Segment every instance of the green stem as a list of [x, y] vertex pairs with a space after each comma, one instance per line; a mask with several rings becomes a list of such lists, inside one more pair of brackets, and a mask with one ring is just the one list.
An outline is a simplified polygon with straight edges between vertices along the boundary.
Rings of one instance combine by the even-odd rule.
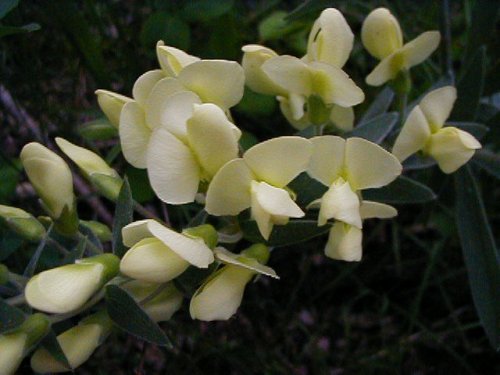
[[85, 239], [86, 243], [86, 247], [90, 250], [92, 254], [97, 255], [102, 254], [102, 250], [93, 244], [88, 238], [88, 237], [80, 232], [77, 233], [77, 238], [80, 240]]
[[146, 218], [161, 221], [157, 216], [143, 206], [139, 203], [135, 201], [134, 202], [134, 211]]
[[26, 301], [24, 293], [17, 296], [6, 299], [5, 302], [11, 306], [18, 306], [26, 303]]

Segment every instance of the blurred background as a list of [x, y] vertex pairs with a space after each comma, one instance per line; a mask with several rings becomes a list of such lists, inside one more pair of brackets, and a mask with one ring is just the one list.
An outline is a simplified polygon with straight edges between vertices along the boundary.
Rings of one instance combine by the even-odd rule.
[[[304, 55], [310, 26], [324, 8], [332, 6], [342, 11], [357, 38], [345, 70], [367, 94], [366, 102], [354, 109], [360, 115], [381, 89], [364, 85], [364, 78], [376, 64], [359, 42], [362, 21], [370, 11], [380, 6], [388, 7], [399, 20], [407, 42], [426, 30], [448, 30], [451, 36], [428, 61], [412, 70], [414, 89], [409, 100], [414, 100], [438, 81], [448, 78], [451, 67], [458, 77], [473, 77], [459, 89], [460, 119], [479, 122], [491, 128], [481, 142], [496, 156], [500, 145], [500, 121], [498, 7], [495, 1], [482, 0], [444, 1], [364, 1], [196, 0], [190, 1], [0, 0], [0, 204], [19, 206], [37, 215], [42, 213], [19, 164], [18, 155], [25, 142], [36, 141], [48, 144], [58, 135], [99, 152], [121, 172], [129, 177], [135, 199], [161, 215], [161, 210], [149, 186], [145, 172], [128, 166], [118, 151], [116, 133], [106, 125], [93, 92], [100, 87], [130, 96], [134, 79], [147, 70], [158, 68], [154, 47], [158, 39], [202, 58], [241, 60], [241, 46], [252, 43], [264, 44], [281, 54]], [[282, 278], [278, 281], [261, 278], [248, 287], [239, 313], [231, 321], [206, 324], [190, 320], [187, 303], [164, 328], [175, 343], [174, 350], [166, 350], [124, 335], [113, 335], [76, 374], [378, 374], [499, 374], [498, 357], [484, 332], [475, 309], [455, 224], [453, 179], [434, 168], [411, 173], [439, 194], [436, 202], [400, 207], [397, 220], [368, 221], [365, 231], [363, 262], [353, 264], [330, 260], [323, 256], [324, 237], [301, 244], [280, 248], [273, 252], [270, 264]], [[248, 92], [233, 112], [236, 124], [244, 131], [247, 144], [296, 131], [280, 115], [275, 99]], [[13, 269], [23, 269], [34, 249], [0, 225], [0, 260]], [[490, 223], [498, 243], [500, 189], [496, 180], [494, 172], [476, 171]], [[78, 184], [80, 216], [111, 223], [112, 204], [98, 199], [82, 179]], [[190, 220], [195, 207], [169, 208], [172, 221], [180, 228]], [[46, 251], [40, 265], [48, 268], [56, 261], [57, 251]], [[483, 83], [481, 95], [474, 103], [474, 85]], [[479, 50], [484, 56], [479, 67], [476, 58]], [[19, 373], [30, 373], [26, 363]]]

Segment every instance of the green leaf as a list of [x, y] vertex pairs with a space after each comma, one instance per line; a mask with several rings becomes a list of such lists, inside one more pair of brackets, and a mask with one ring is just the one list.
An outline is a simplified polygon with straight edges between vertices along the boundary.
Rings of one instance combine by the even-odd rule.
[[277, 102], [275, 98], [271, 96], [259, 94], [254, 92], [245, 86], [244, 95], [242, 99], [235, 108], [235, 110], [243, 113], [251, 117], [256, 117], [269, 116], [276, 110]]
[[292, 220], [286, 225], [275, 225], [268, 241], [265, 240], [261, 235], [255, 221], [251, 220], [240, 222], [240, 224], [244, 238], [254, 243], [265, 243], [270, 246], [278, 247], [291, 245], [311, 239], [329, 232], [330, 225], [326, 225], [319, 227], [316, 220]]
[[15, 329], [21, 325], [25, 320], [25, 316], [23, 312], [19, 309], [15, 307], [11, 306], [7, 303], [4, 300], [0, 299], [0, 334], [6, 333]]
[[47, 241], [52, 231], [53, 225], [51, 224], [45, 235], [35, 251], [34, 255], [31, 258], [23, 274], [24, 276], [29, 277], [33, 276], [35, 272], [38, 262], [43, 251], [46, 247]]
[[126, 251], [126, 248], [123, 243], [122, 238], [122, 228], [133, 221], [133, 208], [134, 204], [128, 179], [125, 176], [124, 182], [120, 191], [116, 204], [115, 215], [113, 223], [113, 227], [112, 248], [115, 255], [122, 257]]
[[391, 204], [413, 204], [429, 202], [437, 198], [436, 194], [428, 187], [419, 182], [404, 176], [401, 176], [390, 184], [384, 187], [376, 189], [368, 189], [363, 192], [363, 199]]
[[479, 123], [471, 122], [454, 122], [452, 121], [445, 124], [456, 127], [469, 133], [479, 140], [483, 138], [488, 132], [489, 131], [489, 127], [485, 125]]
[[20, 0], [2, 0], [0, 3], [0, 19], [1, 19], [13, 9], [18, 6]]
[[87, 122], [81, 126], [78, 130], [78, 132], [82, 138], [90, 141], [103, 140], [107, 140], [119, 137], [118, 136], [118, 131], [106, 118], [102, 117], [93, 121]]
[[191, 266], [178, 277], [174, 281], [175, 286], [183, 293], [188, 297], [192, 296], [200, 285], [214, 272], [217, 267], [217, 262], [213, 262], [209, 267], [205, 269], [201, 269], [193, 266]]
[[313, 201], [322, 197], [324, 193], [329, 189], [318, 181], [312, 178], [305, 172], [303, 172], [298, 176], [290, 183], [288, 187], [297, 195], [296, 202], [300, 207], [304, 207]]
[[20, 248], [24, 241], [16, 234], [9, 230], [7, 231], [0, 231], [0, 261], [2, 261], [9, 257], [9, 256]]
[[185, 50], [189, 49], [191, 36], [190, 27], [178, 17], [173, 16], [165, 12], [155, 12], [148, 18], [144, 24], [140, 34], [141, 43], [148, 48], [153, 48], [159, 40], [163, 40], [165, 44]]
[[394, 127], [398, 121], [399, 115], [395, 112], [391, 112], [389, 113], [381, 114], [355, 127], [351, 132], [346, 135], [346, 137], [360, 137], [368, 140], [375, 143], [380, 144], [388, 135]]
[[186, 5], [182, 11], [182, 15], [187, 19], [191, 21], [201, 22], [205, 22], [221, 16], [229, 12], [233, 8], [234, 4], [234, 0], [197, 0], [193, 1], [189, 1]]
[[407, 159], [403, 162], [403, 169], [404, 171], [413, 170], [424, 169], [432, 167], [436, 165], [436, 161], [432, 158], [427, 156], [423, 156], [419, 154], [413, 154]]
[[265, 41], [277, 40], [282, 38], [301, 28], [301, 24], [293, 22], [289, 22], [286, 20], [287, 12], [283, 11], [275, 11], [263, 20], [260, 23], [258, 27], [259, 36], [260, 40]]
[[31, 23], [21, 26], [10, 26], [0, 25], [0, 38], [9, 35], [32, 32], [40, 29], [40, 25], [36, 23]]
[[258, 143], [258, 139], [251, 133], [246, 131], [242, 131], [242, 134], [240, 139], [239, 142], [240, 147], [245, 151], [246, 151]]
[[471, 22], [471, 26], [467, 31], [467, 42], [464, 57], [465, 55], [464, 62], [467, 63], [474, 57], [475, 52], [479, 47], [484, 45], [495, 38], [495, 25], [500, 5], [500, 2], [488, 0], [475, 0], [473, 10], [472, 8]]
[[63, 365], [70, 371], [71, 367], [58, 341], [57, 340], [57, 336], [53, 329], [50, 329], [46, 336], [45, 336], [41, 342], [41, 346], [47, 350], [51, 355], [55, 359]]
[[387, 85], [376, 97], [372, 103], [365, 112], [359, 122], [358, 126], [370, 120], [379, 115], [386, 113], [393, 101], [395, 95], [393, 90]]
[[457, 86], [457, 97], [451, 117], [460, 121], [475, 121], [477, 114], [480, 100], [482, 95], [484, 84], [486, 65], [486, 48], [481, 46], [477, 51], [469, 64], [465, 68]]
[[132, 196], [135, 201], [141, 203], [147, 202], [153, 200], [156, 196], [150, 185], [149, 180], [146, 169], [138, 169], [131, 166], [127, 166], [125, 173], [129, 181], [130, 187], [132, 192]]
[[500, 179], [500, 156], [498, 153], [494, 153], [488, 150], [483, 149], [476, 152], [472, 160], [474, 163], [483, 169], [496, 178]]
[[0, 185], [0, 203], [8, 203], [13, 195], [15, 194], [15, 190], [20, 177], [20, 169], [15, 168], [15, 164], [6, 163], [0, 167], [0, 181], [3, 181]]
[[492, 345], [496, 350], [500, 350], [500, 259], [498, 251], [495, 245], [493, 235], [487, 219], [482, 199], [475, 179], [469, 166], [468, 165], [458, 170], [455, 176], [456, 204], [456, 212], [457, 226], [467, 269], [473, 300], [482, 325]]
[[172, 348], [172, 343], [164, 332], [147, 314], [135, 301], [127, 292], [115, 285], [110, 285], [106, 287], [107, 311], [112, 321], [121, 329], [139, 338], [151, 343]]

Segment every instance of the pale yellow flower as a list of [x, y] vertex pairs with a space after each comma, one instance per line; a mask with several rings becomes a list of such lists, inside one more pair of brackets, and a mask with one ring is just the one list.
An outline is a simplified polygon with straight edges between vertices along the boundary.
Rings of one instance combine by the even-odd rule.
[[169, 281], [180, 275], [191, 265], [201, 268], [207, 268], [214, 260], [212, 250], [208, 247], [203, 238], [195, 237], [185, 233], [178, 233], [153, 220], [148, 219], [132, 223], [123, 228], [122, 232], [124, 245], [131, 247], [120, 261], [120, 271], [124, 274], [135, 279], [147, 282], [160, 283]]
[[268, 239], [274, 225], [283, 225], [287, 223], [290, 217], [296, 218], [304, 216], [303, 211], [295, 203], [286, 187], [291, 181], [307, 168], [312, 151], [312, 145], [310, 141], [304, 138], [296, 137], [279, 137], [258, 144], [249, 149], [241, 158], [235, 159], [224, 165], [214, 177], [208, 188], [205, 207], [208, 213], [214, 215], [236, 215], [247, 208], [251, 208], [251, 216], [256, 221], [263, 238]]
[[403, 38], [400, 26], [396, 18], [385, 8], [377, 8], [369, 14], [363, 23], [361, 32], [361, 36], [363, 44], [370, 54], [381, 61], [370, 74], [366, 77], [367, 84], [374, 86], [379, 86], [395, 78], [400, 72], [409, 70], [410, 68], [423, 62], [437, 47], [440, 41], [440, 33], [437, 31], [431, 31], [425, 32], [406, 44], [403, 44]]
[[432, 91], [425, 96], [418, 105], [414, 107], [408, 116], [396, 140], [392, 151], [395, 156], [402, 162], [411, 155], [419, 151], [434, 158], [444, 173], [452, 173], [466, 163], [474, 154], [475, 150], [481, 148], [481, 144], [469, 133], [451, 126], [443, 127], [452, 110], [456, 97], [456, 89], [450, 85]]
[[216, 259], [225, 264], [225, 265], [208, 278], [192, 297], [190, 305], [190, 313], [192, 318], [206, 321], [221, 320], [226, 320], [233, 316], [241, 304], [245, 288], [249, 281], [257, 274], [262, 274], [279, 279], [274, 270], [264, 265], [267, 261], [269, 257], [269, 250], [263, 245], [257, 244], [244, 251], [240, 254], [235, 254], [228, 251], [223, 248], [215, 248]]

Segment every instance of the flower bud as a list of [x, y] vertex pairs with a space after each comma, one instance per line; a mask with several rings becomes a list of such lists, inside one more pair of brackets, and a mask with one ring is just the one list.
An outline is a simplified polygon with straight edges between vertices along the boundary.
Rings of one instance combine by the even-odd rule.
[[70, 233], [76, 230], [77, 223], [73, 190], [73, 181], [71, 172], [68, 166], [62, 158], [44, 146], [38, 143], [32, 142], [23, 147], [20, 157], [29, 179], [37, 193], [40, 197], [49, 215], [56, 221], [59, 219], [60, 229], [66, 233]]
[[74, 264], [66, 265], [42, 272], [31, 278], [26, 286], [25, 291], [26, 300], [30, 306], [39, 310], [52, 313], [65, 313], [76, 310], [82, 306], [106, 283], [115, 276], [118, 272], [119, 259], [114, 255], [110, 254], [104, 254], [79, 260]]
[[328, 241], [325, 248], [325, 255], [330, 258], [339, 260], [350, 261], [360, 261], [362, 256], [362, 230], [356, 227], [337, 220], [330, 230]]
[[286, 95], [286, 91], [281, 87], [275, 84], [263, 71], [261, 67], [266, 61], [274, 57], [278, 56], [274, 51], [266, 47], [258, 45], [246, 45], [242, 47], [244, 53], [242, 61], [242, 66], [245, 73], [245, 84], [254, 91], [261, 94], [274, 95]]
[[112, 325], [110, 320], [106, 313], [101, 311], [85, 319], [78, 325], [68, 330], [57, 336], [57, 340], [70, 365], [71, 369], [69, 369], [62, 363], [58, 361], [43, 347], [38, 349], [33, 355], [31, 359], [31, 366], [33, 370], [38, 373], [52, 373], [67, 372], [75, 369], [88, 360], [97, 347], [101, 344], [110, 332]]
[[388, 56], [395, 51], [403, 46], [403, 40], [400, 26], [396, 18], [392, 15], [388, 9], [384, 8], [377, 8], [369, 14], [363, 23], [362, 27], [361, 36], [363, 44], [370, 54], [376, 58], [381, 60]]
[[87, 149], [75, 145], [62, 138], [56, 138], [56, 142], [59, 147], [80, 169], [85, 175], [96, 187], [101, 194], [111, 200], [116, 201], [123, 182], [117, 172], [113, 169], [97, 154]]
[[103, 242], [111, 241], [112, 237], [112, 234], [108, 226], [100, 222], [96, 221], [90, 221], [80, 220], [80, 224], [93, 232], [98, 239]]
[[44, 227], [37, 219], [27, 212], [21, 209], [14, 207], [0, 205], [0, 217], [3, 218], [8, 227], [22, 237], [33, 242], [38, 242], [43, 238], [46, 232]]
[[132, 101], [132, 99], [122, 95], [106, 90], [99, 89], [95, 92], [99, 106], [110, 122], [114, 126], [117, 128], [119, 127], [119, 123], [121, 111], [124, 105], [128, 102]]
[[147, 298], [161, 288], [161, 291], [151, 299], [142, 305], [143, 308], [150, 317], [150, 318], [156, 322], [160, 322], [169, 320], [175, 312], [179, 310], [182, 304], [183, 296], [181, 292], [177, 290], [173, 284], [169, 283], [165, 285], [134, 280], [121, 286], [129, 292], [136, 301], [139, 302]]
[[206, 321], [221, 320], [227, 320], [236, 312], [241, 303], [246, 285], [252, 278], [255, 274], [264, 274], [273, 277], [278, 278], [275, 272], [270, 268], [263, 265], [260, 261], [267, 261], [269, 255], [269, 251], [267, 247], [261, 244], [251, 246], [240, 254], [234, 254], [222, 248], [216, 248], [215, 252], [218, 260], [227, 264], [210, 276], [192, 297], [190, 305], [190, 314], [192, 318]]
[[45, 315], [41, 314], [34, 314], [26, 319], [24, 323], [17, 329], [13, 332], [1, 335], [0, 336], [0, 375], [7, 375], [14, 374], [21, 362], [25, 354], [29, 349], [43, 338], [48, 331], [50, 323]]

